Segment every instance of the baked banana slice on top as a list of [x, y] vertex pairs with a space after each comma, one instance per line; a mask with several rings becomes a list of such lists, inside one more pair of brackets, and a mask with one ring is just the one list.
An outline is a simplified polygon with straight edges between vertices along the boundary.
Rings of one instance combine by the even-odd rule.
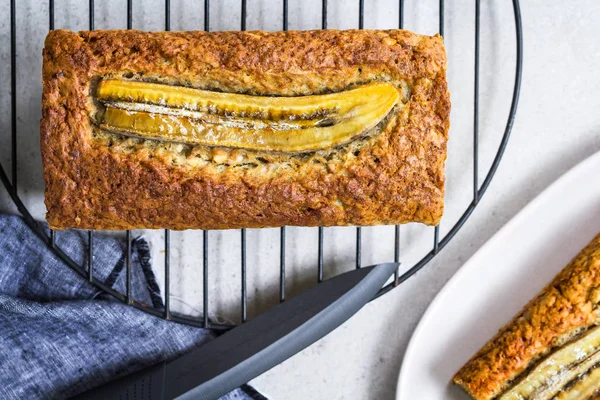
[[266, 97], [214, 92], [184, 87], [132, 81], [103, 80], [99, 83], [97, 97], [106, 107], [101, 119], [100, 126], [105, 129], [136, 137], [212, 146], [222, 146], [255, 150], [288, 152], [293, 153], [319, 150], [342, 144], [378, 125], [398, 102], [400, 95], [393, 85], [384, 82], [366, 84], [350, 90], [330, 94], [299, 97]]

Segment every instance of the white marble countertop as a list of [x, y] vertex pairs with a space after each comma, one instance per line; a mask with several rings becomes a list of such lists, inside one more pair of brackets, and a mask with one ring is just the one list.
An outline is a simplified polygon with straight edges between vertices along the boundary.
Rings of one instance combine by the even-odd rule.
[[[600, 149], [600, 76], [600, 42], [600, 2], [590, 0], [578, 2], [523, 0], [524, 64], [521, 97], [512, 136], [500, 167], [481, 203], [458, 234], [427, 267], [396, 289], [369, 305], [333, 333], [251, 383], [273, 399], [393, 399], [403, 353], [421, 315], [440, 288], [471, 255], [505, 223], [545, 187], [577, 163]], [[474, 1], [446, 1], [445, 34], [449, 60], [448, 76], [453, 106], [447, 169], [446, 213], [440, 228], [443, 237], [472, 199], [472, 184]], [[17, 2], [17, 41], [19, 194], [36, 217], [43, 218], [41, 165], [38, 140], [41, 52], [48, 25], [48, 5], [28, 0]], [[514, 20], [510, 1], [489, 0], [481, 5], [480, 183], [491, 162], [506, 123], [515, 72]], [[239, 321], [240, 281], [239, 231], [210, 232], [210, 312]], [[250, 317], [278, 301], [279, 230], [248, 231], [248, 285]], [[173, 306], [189, 313], [201, 305], [202, 279], [201, 269], [202, 239], [201, 232], [173, 233]], [[287, 228], [287, 292], [290, 297], [315, 282], [317, 229]], [[10, 165], [10, 37], [9, 12], [0, 14], [0, 159], [5, 166]], [[325, 230], [325, 277], [354, 267], [354, 228], [333, 228]], [[363, 230], [363, 265], [393, 259], [393, 227], [378, 227]], [[405, 28], [426, 34], [437, 33], [437, 0], [406, 1]], [[402, 263], [408, 268], [431, 248], [434, 229], [412, 225], [402, 228]], [[282, 25], [282, 1], [248, 1], [247, 29], [279, 30]], [[321, 0], [289, 0], [289, 29], [321, 28]], [[55, 28], [88, 29], [88, 1], [56, 0]], [[365, 28], [396, 28], [398, 24], [398, 1], [365, 0]], [[171, 25], [174, 30], [203, 29], [203, 1], [172, 1]], [[134, 1], [134, 28], [149, 30], [164, 29], [164, 2], [158, 1]], [[211, 1], [210, 30], [240, 29], [240, 1]], [[126, 27], [126, 1], [96, 1], [95, 20], [97, 30]], [[356, 28], [358, 23], [358, 1], [329, 1], [328, 28]], [[160, 267], [163, 249], [160, 232], [144, 232], [152, 239], [155, 262]], [[15, 211], [5, 191], [0, 189], [0, 210]], [[0, 9], [8, 10], [10, 0], [0, 0]]]

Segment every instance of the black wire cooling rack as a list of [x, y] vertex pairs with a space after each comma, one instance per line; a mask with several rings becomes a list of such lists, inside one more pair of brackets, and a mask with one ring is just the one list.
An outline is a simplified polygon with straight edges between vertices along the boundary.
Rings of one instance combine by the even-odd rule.
[[[170, 278], [171, 258], [170, 230], [164, 230], [165, 260], [164, 307], [159, 309], [134, 301], [131, 295], [131, 232], [126, 230], [126, 291], [122, 293], [106, 285], [94, 276], [94, 232], [88, 230], [87, 265], [80, 265], [72, 260], [55, 242], [58, 233], [51, 231], [49, 235], [37, 224], [17, 193], [18, 176], [17, 139], [17, 92], [16, 65], [16, 0], [10, 0], [11, 122], [11, 180], [0, 162], [0, 178], [23, 218], [48, 247], [71, 268], [99, 289], [136, 308], [165, 319], [200, 327], [216, 329], [228, 329], [233, 326], [209, 321], [208, 315], [209, 293], [208, 288], [210, 231], [203, 231], [203, 317], [197, 318], [170, 312]], [[402, 274], [396, 271], [393, 281], [382, 288], [377, 297], [389, 291], [412, 276], [436, 256], [441, 249], [445, 247], [461, 228], [473, 212], [492, 180], [508, 143], [517, 108], [521, 82], [523, 41], [519, 0], [512, 0], [516, 34], [516, 57], [515, 78], [510, 109], [502, 137], [495, 156], [483, 182], [479, 185], [479, 70], [480, 44], [480, 0], [475, 0], [475, 29], [473, 150], [473, 199], [455, 224], [441, 240], [438, 226], [433, 228], [432, 249], [419, 261]], [[240, 230], [241, 253], [241, 322], [247, 321], [247, 265], [246, 230]], [[279, 301], [285, 301], [286, 245], [286, 228], [282, 226], [280, 230]], [[324, 228], [318, 227], [316, 282], [323, 281], [323, 244]], [[362, 250], [361, 227], [356, 227], [355, 268], [361, 268]], [[394, 239], [394, 262], [400, 262], [400, 241], [401, 227], [396, 225]], [[210, 0], [204, 0], [204, 30], [210, 31]], [[127, 29], [133, 29], [133, 0], [125, 0], [127, 4]], [[439, 0], [439, 33], [444, 36], [444, 0]], [[241, 30], [246, 30], [247, 0], [241, 0]], [[365, 1], [359, 0], [358, 28], [362, 29], [364, 25]], [[165, 0], [165, 30], [170, 30], [170, 0]], [[283, 31], [288, 29], [288, 0], [283, 0]], [[49, 0], [49, 29], [54, 30], [54, 0]], [[94, 0], [89, 0], [89, 29], [94, 30]], [[322, 29], [327, 29], [327, 0], [322, 0]], [[404, 0], [399, 0], [399, 28], [403, 28], [404, 16]]]

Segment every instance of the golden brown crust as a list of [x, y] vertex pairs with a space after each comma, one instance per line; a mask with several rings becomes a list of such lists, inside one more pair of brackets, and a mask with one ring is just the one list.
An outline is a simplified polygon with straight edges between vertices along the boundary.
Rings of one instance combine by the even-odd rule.
[[[41, 122], [41, 141], [46, 187], [47, 220], [52, 228], [128, 229], [132, 228], [215, 229], [293, 225], [364, 225], [418, 222], [437, 225], [443, 212], [444, 175], [450, 104], [445, 75], [446, 61], [442, 39], [400, 31], [226, 32], [166, 32], [112, 31], [74, 32], [58, 30], [49, 33], [45, 43], [43, 73], [43, 116]], [[301, 95], [343, 90], [352, 85], [375, 80], [386, 80], [409, 85], [412, 92], [408, 103], [387, 119], [379, 134], [367, 140], [362, 147], [337, 151], [334, 155], [321, 154], [289, 160], [280, 155], [247, 155], [253, 160], [260, 159], [258, 168], [235, 168], [201, 160], [207, 150], [200, 148], [184, 149], [174, 146], [157, 149], [131, 140], [114, 144], [110, 139], [98, 138], [91, 122], [96, 108], [89, 93], [95, 78], [110, 75], [120, 76], [133, 73], [161, 81], [174, 81], [200, 88], [265, 95]], [[235, 153], [225, 149], [228, 158]]]
[[536, 297], [468, 362], [454, 376], [453, 381], [464, 388], [476, 400], [486, 400], [494, 398], [507, 388], [517, 377], [554, 348], [563, 344], [582, 331], [599, 322], [600, 300], [600, 233], [554, 278], [554, 280]]

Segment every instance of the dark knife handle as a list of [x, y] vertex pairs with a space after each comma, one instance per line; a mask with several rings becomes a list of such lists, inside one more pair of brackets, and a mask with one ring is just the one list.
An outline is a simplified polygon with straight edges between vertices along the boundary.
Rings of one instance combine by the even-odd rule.
[[270, 369], [326, 335], [348, 319], [374, 297], [378, 291], [398, 267], [398, 263], [387, 263], [352, 271], [334, 277], [271, 309], [252, 320], [230, 331], [202, 346], [174, 360], [143, 370], [77, 396], [75, 399], [97, 400], [121, 399], [160, 400], [177, 398], [183, 400], [214, 400]]
[[165, 391], [165, 377], [166, 363], [163, 362], [157, 365], [126, 376], [94, 389], [88, 391], [71, 398], [73, 400], [97, 400], [120, 399], [153, 400], [163, 400]]

